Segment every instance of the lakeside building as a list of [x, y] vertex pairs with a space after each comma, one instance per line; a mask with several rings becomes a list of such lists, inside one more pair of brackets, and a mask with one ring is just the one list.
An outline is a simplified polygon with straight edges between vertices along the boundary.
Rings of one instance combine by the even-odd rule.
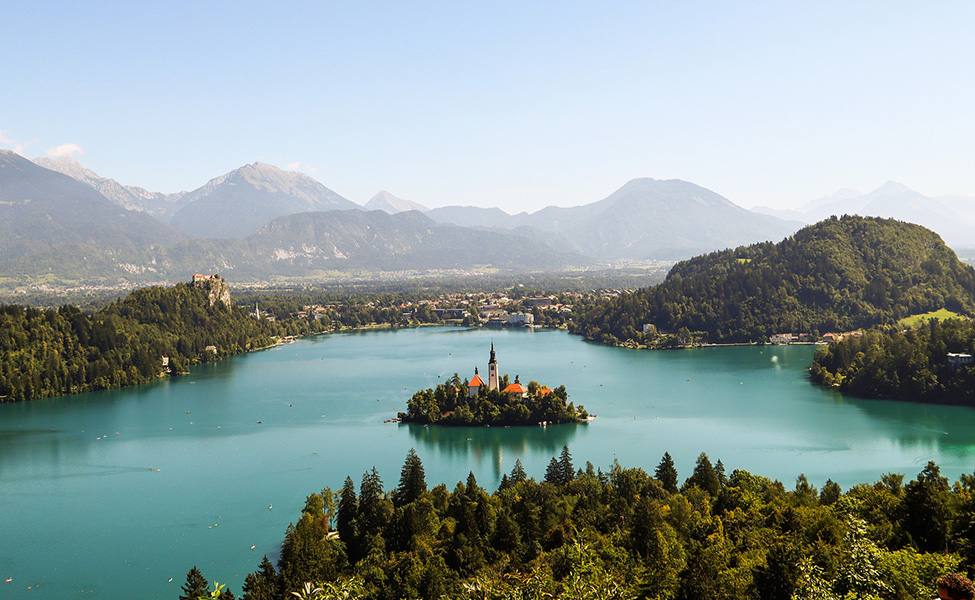
[[975, 364], [975, 358], [973, 355], [965, 353], [948, 353], [947, 357], [950, 370], [954, 371], [964, 366], [970, 366]]

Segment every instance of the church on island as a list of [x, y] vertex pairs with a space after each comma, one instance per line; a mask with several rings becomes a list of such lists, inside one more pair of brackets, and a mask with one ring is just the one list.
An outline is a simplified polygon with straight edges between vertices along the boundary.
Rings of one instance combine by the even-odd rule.
[[[474, 376], [467, 382], [468, 394], [468, 398], [475, 398], [483, 386], [487, 385], [487, 390], [491, 391], [499, 389], [498, 364], [494, 347], [492, 340], [488, 367], [488, 381], [486, 385], [483, 379], [479, 374], [477, 366], [475, 369]], [[527, 387], [520, 383], [518, 374], [516, 375], [514, 383], [509, 384], [501, 391], [513, 399], [520, 398], [522, 399], [527, 398], [529, 391]], [[553, 391], [547, 387], [543, 386], [537, 392], [539, 396], [545, 396]]]
[[533, 380], [523, 385], [517, 375], [511, 384], [507, 375], [500, 374], [496, 352], [492, 341], [486, 377], [482, 376], [476, 366], [472, 379], [462, 380], [458, 373], [433, 388], [419, 390], [408, 400], [406, 412], [401, 412], [391, 421], [432, 425], [475, 426], [553, 425], [565, 423], [583, 423], [592, 418], [582, 405], [576, 406], [570, 402], [564, 384], [552, 389]]

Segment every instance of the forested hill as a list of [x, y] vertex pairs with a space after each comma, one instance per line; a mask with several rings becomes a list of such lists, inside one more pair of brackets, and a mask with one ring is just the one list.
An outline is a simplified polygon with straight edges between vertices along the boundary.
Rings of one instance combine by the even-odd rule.
[[[944, 308], [969, 316], [975, 309], [975, 270], [959, 261], [937, 234], [920, 226], [888, 219], [847, 216], [833, 217], [803, 229], [778, 244], [764, 243], [707, 254], [676, 264], [663, 284], [620, 296], [577, 311], [571, 330], [594, 340], [612, 344], [629, 342], [653, 344], [654, 330], [673, 333], [680, 343], [688, 343], [691, 338], [715, 342], [739, 342], [759, 340], [778, 332], [811, 332], [844, 331], [873, 325], [893, 323], [906, 316]], [[655, 326], [644, 334], [643, 324]]]
[[[88, 314], [73, 306], [44, 310], [14, 305], [0, 305], [0, 402], [20, 401], [144, 383], [159, 376], [165, 369], [161, 357], [168, 357], [170, 370], [180, 372], [190, 364], [212, 360], [270, 344], [273, 324], [250, 317], [241, 309], [219, 300], [213, 301], [209, 290], [181, 282], [172, 288], [153, 287], [139, 290], [97, 312]], [[214, 282], [225, 287], [223, 280]]]
[[[972, 354], [975, 350], [975, 322], [965, 319], [930, 319], [907, 329], [900, 325], [870, 330], [860, 337], [851, 336], [817, 350], [810, 372], [813, 381], [822, 385], [837, 387], [842, 392], [869, 398], [891, 398], [915, 402], [960, 404], [975, 407], [975, 367], [962, 363], [952, 364], [949, 354]], [[965, 360], [959, 356], [954, 360]]]

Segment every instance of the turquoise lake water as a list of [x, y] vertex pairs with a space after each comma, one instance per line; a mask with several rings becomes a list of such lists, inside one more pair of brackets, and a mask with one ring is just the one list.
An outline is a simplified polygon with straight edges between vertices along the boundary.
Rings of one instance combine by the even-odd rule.
[[[950, 479], [975, 470], [975, 409], [849, 399], [810, 384], [805, 376], [814, 348], [806, 346], [736, 347], [652, 352], [603, 347], [559, 331], [512, 331], [425, 328], [322, 336], [196, 368], [189, 375], [136, 388], [0, 406], [0, 598], [177, 598], [188, 570], [196, 564], [208, 579], [229, 583], [235, 592], [265, 553], [275, 559], [286, 526], [297, 518], [307, 495], [328, 486], [337, 491], [347, 475], [358, 483], [365, 470], [377, 466], [388, 491], [396, 486], [407, 450], [415, 447], [424, 465], [429, 486], [445, 481], [450, 488], [473, 472], [482, 486], [493, 489], [519, 458], [530, 475], [542, 479], [547, 462], [567, 443], [577, 468], [589, 461], [607, 471], [617, 458], [623, 466], [653, 470], [665, 451], [672, 453], [682, 479], [689, 476], [700, 451], [723, 461], [728, 472], [738, 468], [782, 480], [790, 489], [801, 472], [819, 488], [828, 477], [844, 486], [875, 481], [887, 471], [914, 478], [928, 460], [935, 460]], [[571, 400], [599, 416], [590, 424], [540, 428], [432, 428], [382, 423], [403, 409], [414, 390], [434, 386], [456, 372], [469, 378], [477, 365], [484, 374], [492, 338], [502, 373], [569, 389]]]

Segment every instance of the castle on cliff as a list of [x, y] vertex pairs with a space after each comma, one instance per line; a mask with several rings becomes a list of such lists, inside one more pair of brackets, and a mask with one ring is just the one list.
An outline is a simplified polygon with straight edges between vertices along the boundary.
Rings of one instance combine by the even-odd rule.
[[218, 274], [208, 275], [194, 273], [192, 281], [192, 285], [197, 288], [207, 291], [209, 299], [209, 304], [211, 307], [218, 301], [222, 302], [227, 308], [231, 308], [231, 299], [228, 284]]

